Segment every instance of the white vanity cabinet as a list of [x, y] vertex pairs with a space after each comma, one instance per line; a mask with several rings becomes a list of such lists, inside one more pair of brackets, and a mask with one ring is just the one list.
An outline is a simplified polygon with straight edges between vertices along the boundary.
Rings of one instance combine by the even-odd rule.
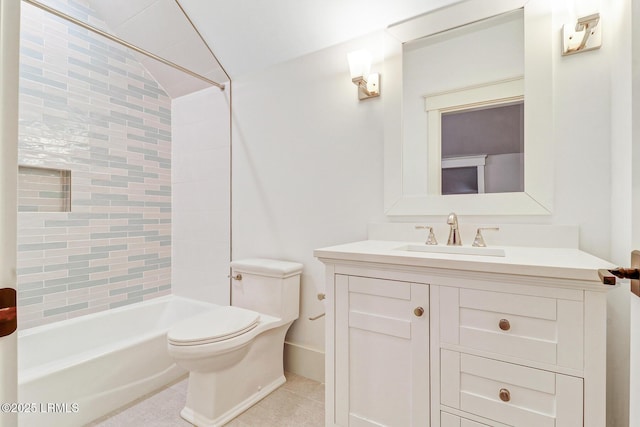
[[612, 268], [609, 263], [579, 251], [548, 254], [525, 265], [515, 249], [503, 259], [485, 262], [477, 256], [454, 257], [438, 254], [409, 254], [403, 257], [391, 250], [401, 245], [391, 242], [387, 252], [383, 243], [360, 243], [316, 250], [316, 256], [326, 264], [327, 325], [326, 360], [326, 425], [330, 426], [555, 427], [606, 427], [606, 299], [608, 287], [599, 282], [597, 268]]
[[429, 288], [426, 284], [369, 277], [371, 272], [362, 272], [365, 276], [338, 274], [334, 276], [333, 300], [334, 338], [335, 348], [333, 369], [335, 382], [333, 387], [332, 400], [334, 406], [332, 418], [335, 425], [344, 426], [425, 426], [429, 424]]

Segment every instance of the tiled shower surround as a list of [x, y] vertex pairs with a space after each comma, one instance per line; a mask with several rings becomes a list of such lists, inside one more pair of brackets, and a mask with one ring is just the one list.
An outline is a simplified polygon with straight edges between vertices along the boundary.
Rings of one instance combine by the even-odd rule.
[[[37, 198], [19, 205], [18, 258], [18, 287], [19, 325], [21, 329], [107, 309], [170, 293], [171, 279], [171, 100], [127, 49], [23, 2], [21, 27], [19, 164], [23, 165], [71, 171], [71, 197], [70, 212], [37, 212]], [[78, 0], [55, 1], [57, 9], [94, 24], [101, 25], [90, 9]], [[32, 194], [44, 199], [60, 197], [59, 193], [44, 190]]]

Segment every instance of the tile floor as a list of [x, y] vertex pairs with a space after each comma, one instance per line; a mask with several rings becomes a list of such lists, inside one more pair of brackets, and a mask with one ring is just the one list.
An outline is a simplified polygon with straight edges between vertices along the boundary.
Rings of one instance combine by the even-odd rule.
[[[319, 383], [292, 373], [284, 373], [288, 381], [268, 396], [226, 425], [232, 427], [324, 427], [324, 384]], [[192, 425], [181, 418], [179, 414], [186, 400], [187, 382], [186, 378], [155, 393], [142, 398], [125, 407], [88, 425], [92, 427], [188, 427]]]

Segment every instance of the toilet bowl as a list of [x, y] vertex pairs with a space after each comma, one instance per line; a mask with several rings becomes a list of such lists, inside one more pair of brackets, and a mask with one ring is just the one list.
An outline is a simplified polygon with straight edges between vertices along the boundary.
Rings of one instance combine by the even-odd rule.
[[187, 398], [185, 406], [181, 412], [182, 417], [196, 426], [222, 426], [260, 400], [285, 382], [283, 363], [284, 338], [289, 327], [298, 316], [299, 286], [302, 265], [284, 261], [253, 259], [232, 262], [233, 277], [237, 277], [232, 286], [232, 306], [220, 306], [201, 314], [186, 319], [174, 325], [167, 334], [168, 351], [178, 364], [189, 371]]

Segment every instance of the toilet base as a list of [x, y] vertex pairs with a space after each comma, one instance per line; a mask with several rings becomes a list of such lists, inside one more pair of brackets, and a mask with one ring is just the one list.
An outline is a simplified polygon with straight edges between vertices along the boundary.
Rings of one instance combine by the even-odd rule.
[[199, 414], [189, 407], [185, 406], [180, 413], [181, 417], [192, 424], [201, 427], [219, 427], [224, 425], [251, 407], [286, 382], [286, 378], [283, 375], [271, 383], [263, 387], [258, 391], [226, 412], [215, 419], [211, 419]]
[[283, 355], [284, 339], [291, 322], [282, 323], [278, 321], [256, 327], [257, 335], [244, 345], [210, 357], [205, 352], [202, 358], [176, 360], [178, 364], [189, 370], [188, 386], [186, 403], [181, 415], [184, 419], [199, 427], [215, 427], [224, 425], [286, 382], [283, 366]]

